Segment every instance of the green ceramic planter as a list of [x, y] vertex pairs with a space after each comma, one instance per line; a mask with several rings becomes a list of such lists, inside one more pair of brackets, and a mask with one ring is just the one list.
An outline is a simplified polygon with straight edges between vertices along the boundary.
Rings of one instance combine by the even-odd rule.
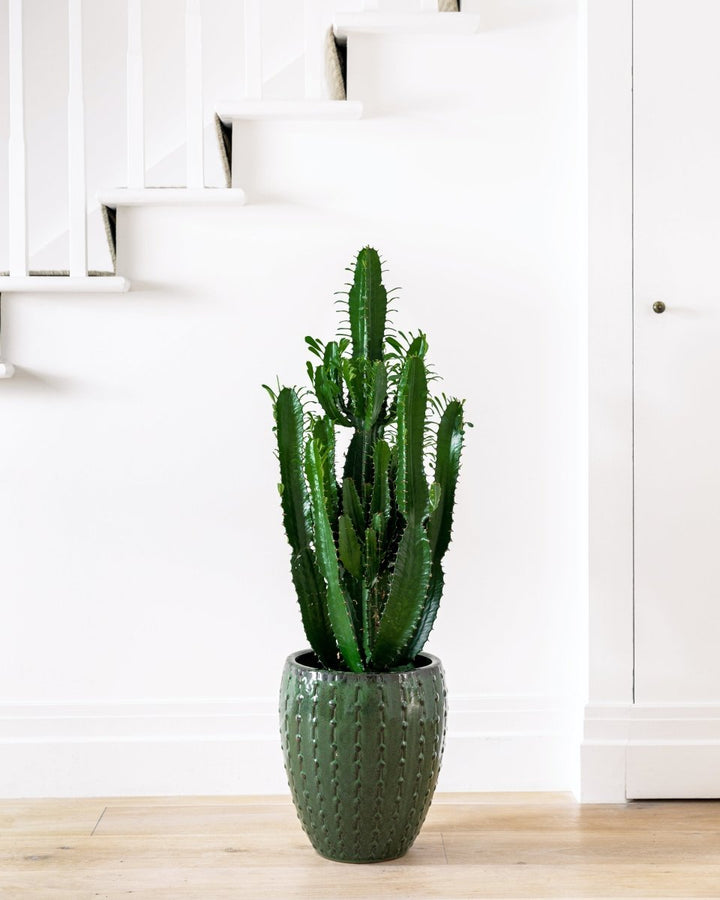
[[326, 858], [346, 862], [374, 862], [400, 857], [411, 847], [425, 819], [436, 785], [442, 755], [445, 727], [445, 678], [440, 660], [426, 653], [418, 656], [418, 668], [402, 673], [348, 673], [320, 669], [311, 650], [289, 655], [284, 668], [280, 697], [281, 736], [289, 784], [300, 821], [315, 849]]

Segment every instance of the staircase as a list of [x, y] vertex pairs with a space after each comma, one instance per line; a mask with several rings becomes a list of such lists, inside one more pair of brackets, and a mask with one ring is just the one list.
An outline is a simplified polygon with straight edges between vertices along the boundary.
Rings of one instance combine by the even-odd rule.
[[[409, 11], [385, 10], [379, 0], [365, 0], [360, 11], [339, 12], [333, 0], [304, 0], [304, 96], [300, 99], [265, 98], [263, 0], [244, 0], [244, 98], [218, 101], [212, 113], [226, 181], [225, 187], [206, 186], [204, 150], [207, 122], [203, 99], [203, 18], [200, 0], [185, 0], [185, 31], [186, 179], [183, 187], [152, 187], [147, 184], [143, 71], [147, 49], [143, 45], [142, 0], [127, 0], [126, 111], [127, 161], [127, 187], [101, 189], [96, 197], [102, 212], [113, 271], [91, 270], [88, 265], [88, 212], [86, 166], [86, 129], [83, 74], [83, 0], [68, 0], [68, 81], [67, 122], [68, 138], [69, 254], [67, 268], [52, 270], [29, 269], [27, 171], [26, 167], [23, 34], [23, 0], [9, 0], [9, 121], [8, 159], [9, 271], [0, 274], [0, 295], [15, 293], [45, 294], [123, 293], [131, 289], [130, 279], [117, 271], [117, 209], [142, 206], [244, 206], [246, 191], [232, 158], [249, 122], [343, 122], [363, 116], [362, 100], [347, 98], [348, 60], [352, 68], [354, 42], [367, 35], [467, 35], [479, 30], [480, 16], [459, 12], [455, 0], [412, 0]], [[2, 335], [0, 331], [0, 378], [11, 378], [15, 366], [2, 356]]]

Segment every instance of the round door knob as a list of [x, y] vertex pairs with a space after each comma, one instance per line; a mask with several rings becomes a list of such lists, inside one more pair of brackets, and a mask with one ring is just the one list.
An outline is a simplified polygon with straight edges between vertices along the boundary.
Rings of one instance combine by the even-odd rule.
[[664, 302], [660, 301], [655, 301], [652, 306], [653, 311], [657, 314], [662, 314], [666, 310], [666, 306]]

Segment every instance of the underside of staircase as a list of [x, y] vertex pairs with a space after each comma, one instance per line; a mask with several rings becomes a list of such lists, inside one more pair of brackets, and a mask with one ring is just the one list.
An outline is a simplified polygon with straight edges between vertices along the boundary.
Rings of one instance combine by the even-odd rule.
[[[218, 101], [213, 112], [218, 151], [225, 175], [225, 187], [188, 186], [160, 187], [141, 186], [103, 189], [95, 195], [102, 211], [108, 246], [113, 266], [113, 271], [88, 271], [81, 275], [68, 269], [12, 271], [0, 272], [0, 294], [90, 294], [123, 293], [132, 289], [130, 279], [117, 272], [117, 231], [118, 209], [140, 207], [243, 207], [248, 201], [245, 189], [238, 184], [241, 169], [233, 164], [233, 156], [242, 154], [243, 128], [252, 123], [294, 122], [303, 123], [350, 123], [364, 116], [362, 100], [347, 98], [347, 66], [352, 67], [353, 42], [356, 38], [387, 35], [415, 36], [428, 35], [447, 36], [472, 34], [481, 29], [481, 16], [460, 12], [454, 0], [441, 0], [436, 11], [393, 13], [374, 10], [336, 15], [326, 34], [323, 51], [324, 85], [322, 91], [326, 99], [305, 99], [283, 100], [256, 97]], [[11, 362], [5, 361], [0, 352], [0, 378], [11, 378], [15, 371]]]

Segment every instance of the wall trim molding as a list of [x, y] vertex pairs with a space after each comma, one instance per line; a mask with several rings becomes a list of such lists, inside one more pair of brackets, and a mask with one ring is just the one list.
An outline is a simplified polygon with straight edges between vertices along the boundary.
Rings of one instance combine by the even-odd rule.
[[720, 704], [696, 703], [611, 704], [589, 704], [585, 716], [585, 734], [581, 749], [583, 778], [581, 798], [583, 802], [621, 802], [634, 799], [659, 799], [671, 797], [708, 798], [716, 796], [717, 772], [720, 761]]
[[[271, 794], [287, 792], [279, 743], [276, 702], [272, 697], [220, 700], [23, 703], [0, 703], [0, 797]], [[579, 712], [572, 698], [528, 696], [451, 695], [447, 744], [439, 790], [570, 790], [575, 786]]]
[[[589, 683], [588, 700], [590, 711], [634, 702], [633, 432], [632, 101], [632, 0], [583, 0], [581, 20], [585, 29], [587, 112], [588, 311], [588, 487], [589, 521], [588, 562]], [[622, 802], [625, 798], [625, 744], [615, 734], [603, 739], [593, 736], [594, 712], [585, 716], [586, 735], [581, 754], [581, 798], [587, 802]]]

